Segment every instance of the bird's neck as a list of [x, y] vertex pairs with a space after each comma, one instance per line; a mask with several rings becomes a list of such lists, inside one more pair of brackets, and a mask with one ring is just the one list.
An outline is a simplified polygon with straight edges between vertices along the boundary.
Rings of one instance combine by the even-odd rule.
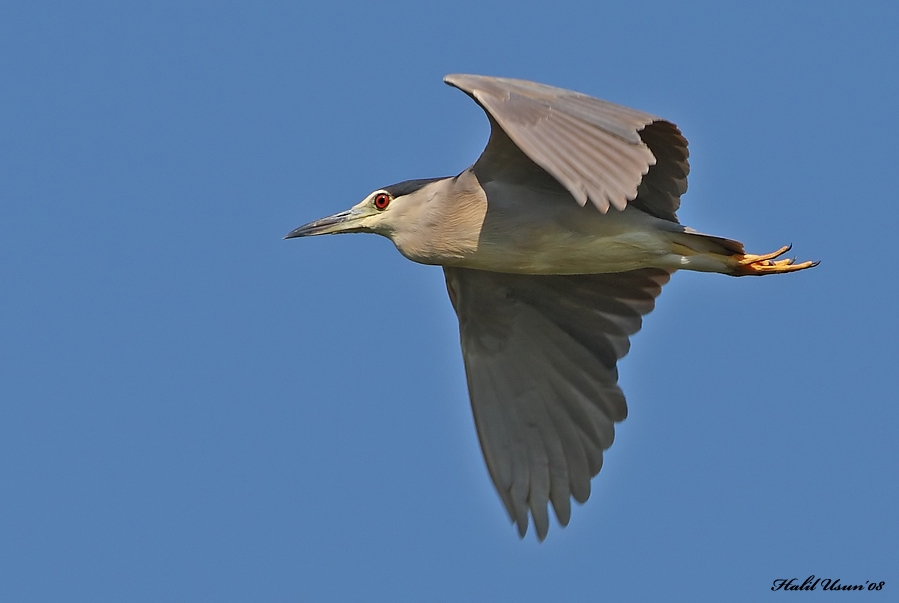
[[[404, 215], [395, 217], [404, 227], [384, 234], [393, 241], [399, 251], [409, 259], [423, 264], [442, 265], [460, 265], [477, 252], [480, 233], [487, 209], [487, 199], [472, 173], [467, 170], [456, 178], [443, 180], [430, 185], [432, 199], [404, 210]], [[441, 199], [453, 199], [450, 203], [437, 201]]]

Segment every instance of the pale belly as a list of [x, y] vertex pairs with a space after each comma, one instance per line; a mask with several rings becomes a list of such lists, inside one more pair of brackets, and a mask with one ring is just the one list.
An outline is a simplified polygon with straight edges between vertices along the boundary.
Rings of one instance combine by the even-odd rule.
[[534, 216], [498, 216], [493, 225], [488, 214], [476, 247], [457, 265], [473, 268], [496, 271], [535, 274], [580, 274], [618, 272], [648, 267], [674, 268], [678, 265], [679, 257], [673, 257], [670, 235], [662, 221], [630, 208], [622, 212], [612, 209], [606, 214], [601, 214], [591, 207], [583, 208], [576, 206], [555, 212], [546, 211]]
[[618, 272], [647, 267], [671, 267], [669, 242], [653, 233], [636, 232], [623, 234], [603, 236], [564, 236], [541, 240], [519, 240], [510, 245], [492, 241], [480, 245], [477, 251], [462, 259], [457, 265], [472, 268], [504, 272], [516, 272], [532, 274], [580, 274]]

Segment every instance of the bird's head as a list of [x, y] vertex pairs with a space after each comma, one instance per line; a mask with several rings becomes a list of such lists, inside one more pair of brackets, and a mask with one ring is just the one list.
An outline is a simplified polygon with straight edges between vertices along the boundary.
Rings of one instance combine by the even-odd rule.
[[284, 239], [317, 235], [362, 232], [370, 232], [383, 235], [391, 239], [400, 225], [410, 226], [422, 212], [436, 191], [436, 185], [445, 179], [439, 178], [406, 181], [373, 191], [358, 204], [347, 210], [314, 221], [297, 228], [286, 235]]

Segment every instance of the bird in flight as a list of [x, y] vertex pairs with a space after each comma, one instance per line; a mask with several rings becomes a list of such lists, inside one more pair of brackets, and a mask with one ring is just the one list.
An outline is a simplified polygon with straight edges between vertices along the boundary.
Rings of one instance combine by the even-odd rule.
[[492, 480], [521, 538], [525, 536], [531, 516], [539, 540], [547, 537], [550, 503], [561, 525], [569, 524], [572, 498], [581, 504], [589, 498], [592, 478], [602, 469], [603, 453], [614, 441], [614, 425], [627, 417], [626, 400], [619, 386], [616, 362], [629, 351], [629, 336], [637, 332], [664, 284], [676, 270], [713, 272], [736, 276], [780, 274], [811, 268], [818, 263], [780, 259], [790, 247], [760, 255], [748, 254], [737, 240], [703, 234], [680, 224], [676, 215], [689, 173], [687, 142], [673, 122], [572, 91], [522, 80], [460, 74], [447, 76], [444, 81], [466, 93], [485, 110], [492, 129], [486, 148], [474, 164], [456, 176], [407, 181], [377, 189], [352, 208], [296, 228], [284, 238], [367, 231], [388, 237], [409, 260], [443, 267], [449, 296], [457, 315], [470, 400], [481, 447]]

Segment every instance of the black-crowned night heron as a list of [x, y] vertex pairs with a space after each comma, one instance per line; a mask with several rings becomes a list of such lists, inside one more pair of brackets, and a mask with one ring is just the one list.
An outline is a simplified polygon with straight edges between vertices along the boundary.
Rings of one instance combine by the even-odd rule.
[[739, 241], [702, 234], [679, 224], [675, 214], [688, 182], [687, 142], [673, 122], [577, 93], [528, 81], [469, 75], [450, 75], [444, 81], [468, 94], [486, 111], [492, 127], [489, 142], [476, 163], [455, 177], [412, 180], [378, 189], [350, 209], [296, 228], [285, 238], [369, 231], [390, 238], [403, 256], [420, 263], [443, 266], [449, 295], [460, 322], [461, 343], [474, 419], [488, 470], [503, 502], [523, 538], [531, 512], [539, 540], [545, 538], [549, 526], [547, 504], [551, 502], [561, 525], [569, 524], [571, 496], [581, 504], [590, 497], [590, 479], [600, 471], [604, 451], [612, 444], [615, 424], [627, 416], [625, 397], [617, 384], [616, 362], [629, 351], [629, 336], [637, 332], [670, 274], [679, 269], [721, 273], [736, 276], [785, 273], [812, 267], [817, 263], [778, 259], [788, 248], [764, 255], [749, 255]]

